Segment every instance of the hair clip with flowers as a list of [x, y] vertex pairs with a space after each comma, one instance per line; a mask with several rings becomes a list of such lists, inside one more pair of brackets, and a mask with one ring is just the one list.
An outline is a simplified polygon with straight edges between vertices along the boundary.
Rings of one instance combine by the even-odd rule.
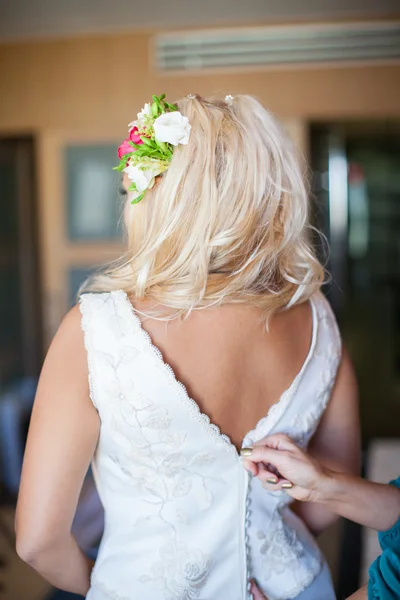
[[165, 101], [165, 93], [159, 97], [153, 95], [151, 104], [147, 102], [144, 107], [137, 115], [137, 119], [129, 124], [129, 136], [118, 149], [118, 155], [120, 159], [120, 163], [115, 169], [126, 173], [132, 182], [129, 190], [135, 193], [131, 204], [136, 204], [142, 200], [147, 189], [152, 188], [156, 177], [162, 174], [168, 167], [173, 155], [174, 148], [180, 144], [184, 145], [188, 144], [191, 126], [188, 119], [179, 112], [176, 105], [172, 105]]

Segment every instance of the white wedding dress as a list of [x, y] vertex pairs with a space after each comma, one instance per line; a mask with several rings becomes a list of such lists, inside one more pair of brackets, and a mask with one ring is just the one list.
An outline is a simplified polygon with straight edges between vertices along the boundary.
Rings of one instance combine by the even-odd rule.
[[[318, 546], [302, 522], [289, 510], [290, 498], [283, 492], [267, 493], [256, 478], [251, 480], [234, 445], [201, 412], [149, 339], [125, 292], [82, 295], [80, 303], [88, 360], [91, 398], [99, 413], [101, 421], [100, 437], [93, 461], [95, 480], [105, 511], [105, 529], [86, 600], [250, 600], [249, 581], [254, 578], [270, 600], [335, 600], [331, 578]], [[302, 369], [280, 400], [243, 440], [243, 446], [248, 446], [272, 432], [285, 432], [305, 448], [316, 427], [330, 397], [341, 355], [340, 337], [331, 309], [321, 293], [312, 298], [313, 332], [310, 350]]]

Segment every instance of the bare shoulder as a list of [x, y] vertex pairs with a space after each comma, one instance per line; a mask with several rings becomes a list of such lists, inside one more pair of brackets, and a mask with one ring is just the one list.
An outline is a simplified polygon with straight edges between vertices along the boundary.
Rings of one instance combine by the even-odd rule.
[[79, 304], [74, 305], [66, 314], [63, 318], [60, 325], [59, 330], [64, 330], [69, 331], [72, 335], [73, 333], [82, 335], [82, 331], [81, 322], [82, 316]]
[[68, 344], [75, 345], [78, 350], [80, 347], [84, 348], [84, 336], [81, 323], [82, 317], [79, 305], [77, 304], [66, 313], [62, 320], [53, 340], [52, 345]]
[[84, 336], [81, 325], [81, 315], [79, 305], [75, 305], [64, 317], [54, 337], [47, 354], [45, 362], [43, 367], [41, 379], [49, 380], [49, 378], [58, 377], [64, 380], [73, 375], [75, 385], [79, 382], [82, 387], [86, 387], [88, 378], [87, 358], [84, 340]]

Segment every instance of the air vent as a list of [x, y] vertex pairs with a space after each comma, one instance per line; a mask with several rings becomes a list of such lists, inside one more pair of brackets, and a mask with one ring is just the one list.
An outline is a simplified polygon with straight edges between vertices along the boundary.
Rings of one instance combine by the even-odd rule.
[[156, 65], [159, 71], [194, 71], [227, 68], [268, 67], [287, 65], [338, 62], [389, 60], [400, 59], [400, 22], [388, 22], [311, 25], [276, 26], [249, 28], [187, 31], [159, 35], [155, 39], [155, 49]]

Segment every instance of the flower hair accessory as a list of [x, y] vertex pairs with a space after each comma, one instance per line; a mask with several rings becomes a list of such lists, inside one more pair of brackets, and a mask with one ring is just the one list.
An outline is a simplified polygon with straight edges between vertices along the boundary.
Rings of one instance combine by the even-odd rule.
[[142, 200], [147, 189], [152, 188], [155, 182], [155, 178], [167, 170], [173, 155], [174, 148], [180, 144], [187, 145], [189, 140], [191, 126], [187, 118], [180, 113], [176, 105], [172, 105], [165, 101], [165, 93], [159, 97], [153, 96], [153, 102], [145, 104], [144, 108], [137, 114], [137, 120], [129, 124], [129, 135], [119, 147], [117, 152], [121, 162], [116, 168], [116, 170], [125, 172], [132, 183], [128, 190], [135, 192], [132, 204], [136, 204]]

